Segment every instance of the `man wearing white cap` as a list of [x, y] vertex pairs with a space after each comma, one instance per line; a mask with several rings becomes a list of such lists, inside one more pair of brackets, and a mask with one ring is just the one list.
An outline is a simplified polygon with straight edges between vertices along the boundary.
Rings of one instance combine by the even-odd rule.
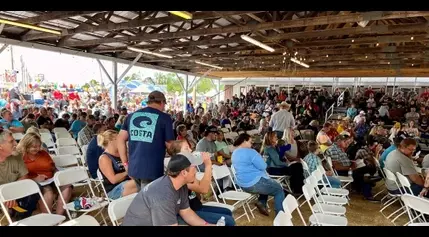
[[273, 114], [269, 123], [269, 127], [271, 127], [273, 132], [274, 130], [276, 133], [278, 138], [281, 139], [283, 136], [284, 131], [287, 129], [293, 129], [295, 126], [295, 120], [292, 113], [290, 111], [289, 113], [290, 106], [291, 105], [285, 102], [280, 103], [280, 110]]
[[366, 115], [364, 111], [360, 111], [360, 112], [354, 119], [354, 123], [356, 124], [365, 123], [366, 121], [365, 115]]

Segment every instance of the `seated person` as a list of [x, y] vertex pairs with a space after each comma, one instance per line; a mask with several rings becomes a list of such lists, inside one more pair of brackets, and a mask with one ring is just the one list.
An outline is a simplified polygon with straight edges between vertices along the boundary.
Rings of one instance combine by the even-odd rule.
[[[309, 153], [305, 156], [303, 160], [305, 161], [309, 168], [308, 173], [304, 172], [305, 177], [307, 178], [310, 174], [316, 170], [318, 166], [322, 165], [321, 159], [318, 156], [321, 152], [319, 148], [318, 149], [318, 144], [314, 141], [309, 141], [308, 145], [308, 149]], [[324, 182], [328, 184], [328, 180], [330, 184], [333, 188], [341, 188], [341, 181], [337, 178], [333, 176], [333, 172], [331, 171], [326, 171], [327, 181], [325, 175], [324, 178]]]
[[195, 145], [189, 138], [188, 140], [188, 135], [186, 127], [186, 125], [182, 124], [181, 124], [175, 129], [178, 131], [176, 131], [178, 135], [177, 138], [177, 140], [185, 140], [188, 144], [191, 149], [195, 148], [196, 143]]
[[95, 124], [93, 128], [93, 131], [96, 135], [93, 137], [88, 145], [86, 153], [86, 165], [87, 163], [89, 173], [92, 178], [97, 178], [97, 171], [99, 167], [99, 162], [98, 164], [99, 157], [103, 154], [104, 150], [102, 147], [98, 146], [97, 141], [97, 135], [103, 133], [106, 129], [105, 125], [101, 124]]
[[316, 137], [316, 140], [319, 145], [322, 152], [324, 152], [332, 145], [332, 141], [331, 140], [327, 134], [331, 129], [332, 126], [331, 123], [327, 122], [323, 125], [323, 127], [318, 133]]
[[[212, 163], [216, 165], [224, 165], [216, 160], [219, 154], [217, 150], [215, 142], [217, 134], [219, 133], [217, 128], [213, 126], [209, 126], [205, 129], [204, 133], [204, 137], [197, 143], [196, 147], [196, 151], [203, 152], [207, 152], [211, 154], [212, 154]], [[202, 171], [203, 173], [205, 169], [203, 165], [198, 168]]]
[[97, 144], [104, 149], [104, 153], [100, 156], [98, 161], [99, 165], [99, 169], [103, 177], [103, 185], [107, 194], [109, 198], [114, 200], [128, 195], [137, 192], [136, 182], [133, 180], [131, 180], [120, 158], [116, 140], [118, 132], [114, 130], [108, 130], [97, 136]]
[[33, 114], [29, 114], [22, 120], [21, 121], [21, 122], [24, 127], [24, 133], [26, 133], [28, 129], [28, 128], [33, 127], [38, 127], [38, 125], [35, 121], [35, 115]]
[[[0, 127], [0, 185], [14, 182], [19, 180], [28, 179], [28, 171], [22, 159], [22, 155], [16, 152], [16, 142], [13, 137], [11, 132]], [[35, 194], [16, 200], [8, 201], [3, 204], [9, 209], [9, 213], [12, 219], [16, 221], [26, 218], [32, 215], [33, 211], [37, 210], [37, 205], [40, 198], [39, 194]], [[18, 206], [28, 211], [20, 213], [11, 208]]]
[[172, 156], [167, 168], [167, 175], [160, 177], [149, 184], [139, 192], [130, 205], [125, 215], [122, 226], [163, 226], [167, 225], [174, 226], [178, 226], [178, 214], [187, 223], [191, 226], [215, 226], [215, 224], [210, 224], [196, 214], [190, 207], [187, 184], [195, 182], [197, 170], [195, 167], [202, 164], [202, 160], [195, 159], [191, 161], [184, 155], [179, 154]]
[[[41, 136], [39, 129], [36, 127], [31, 127], [27, 129], [26, 134], [33, 133], [37, 134], [40, 138]], [[49, 149], [47, 145], [43, 142], [42, 143], [42, 147], [45, 151], [49, 152]]]
[[[417, 144], [416, 140], [411, 138], [407, 138], [402, 140], [398, 148], [390, 153], [387, 157], [384, 167], [396, 175], [397, 172], [405, 176], [409, 179], [411, 185], [411, 189], [414, 195], [419, 195], [422, 191], [424, 187], [424, 181], [422, 177], [417, 172], [414, 165], [413, 160], [413, 154], [416, 148]], [[388, 180], [386, 180], [387, 188], [390, 193], [395, 194], [400, 194], [400, 191], [395, 183]], [[408, 190], [401, 186], [399, 182], [398, 183], [403, 192]]]
[[285, 194], [281, 185], [277, 182], [269, 177], [266, 171], [267, 165], [259, 153], [252, 148], [252, 143], [250, 135], [243, 133], [238, 136], [234, 143], [235, 149], [232, 155], [232, 165], [234, 166], [236, 173], [237, 184], [241, 187], [243, 191], [259, 195], [258, 202], [255, 204], [262, 215], [270, 216], [266, 208], [268, 196], [274, 196], [274, 207], [276, 214], [283, 210], [282, 203], [285, 197]]
[[350, 143], [350, 138], [344, 135], [340, 135], [336, 137], [335, 141], [332, 146], [331, 146], [326, 150], [324, 154], [329, 157], [331, 158], [334, 169], [337, 171], [338, 175], [343, 176], [348, 176], [348, 171], [351, 170], [349, 169], [354, 170], [356, 166], [356, 164], [349, 159], [346, 152], [345, 152]]
[[13, 133], [24, 133], [25, 128], [21, 122], [13, 118], [12, 113], [8, 110], [3, 110], [1, 114], [2, 118], [0, 121], [0, 126], [4, 127], [3, 128], [3, 129], [7, 129]]
[[[232, 213], [229, 209], [220, 207], [205, 206], [200, 202], [199, 194], [205, 194], [209, 193], [210, 189], [211, 180], [212, 174], [210, 155], [207, 153], [202, 153], [202, 159], [205, 164], [206, 170], [202, 179], [200, 180], [195, 180], [195, 182], [187, 184], [188, 190], [188, 194], [190, 207], [199, 217], [203, 219], [207, 222], [211, 224], [216, 224], [219, 219], [223, 216], [225, 217], [226, 226], [234, 226], [235, 222]], [[181, 154], [185, 155], [186, 157], [190, 157], [190, 160], [197, 159], [191, 152], [190, 146], [183, 140], [179, 140], [173, 142], [171, 146], [172, 155]], [[179, 216], [179, 223], [183, 223], [185, 221]]]
[[352, 184], [355, 190], [363, 193], [365, 199], [371, 201], [375, 201], [372, 194], [372, 188], [373, 182], [370, 180], [376, 181], [380, 181], [376, 179], [365, 180], [365, 176], [370, 175], [370, 176], [374, 175], [377, 170], [377, 167], [375, 161], [375, 155], [382, 147], [371, 135], [367, 141], [360, 144], [360, 148], [357, 152], [355, 157], [355, 161], [356, 167], [353, 172], [353, 177], [354, 181]]
[[220, 129], [216, 138], [216, 139], [215, 143], [218, 154], [221, 156], [228, 166], [231, 166], [231, 153], [229, 148], [227, 144], [224, 140], [224, 134]]
[[[28, 178], [32, 179], [36, 182], [39, 183], [52, 178], [57, 170], [54, 162], [49, 154], [46, 150], [41, 149], [41, 139], [39, 135], [35, 133], [27, 133], [18, 144], [17, 149], [23, 157], [24, 162], [28, 170]], [[63, 206], [70, 201], [72, 193], [72, 185], [67, 185], [60, 188], [65, 202], [64, 204], [62, 200], [58, 195], [56, 202], [56, 207], [55, 214], [64, 215], [65, 211]], [[50, 212], [53, 212], [53, 206], [57, 189], [53, 181], [51, 183], [41, 187], [41, 191], [43, 195]], [[43, 213], [48, 213], [42, 201], [39, 201], [39, 207]]]

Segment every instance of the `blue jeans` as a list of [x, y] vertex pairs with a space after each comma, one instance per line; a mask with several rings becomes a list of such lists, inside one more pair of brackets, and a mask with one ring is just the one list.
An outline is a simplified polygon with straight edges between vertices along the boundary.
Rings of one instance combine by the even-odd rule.
[[107, 194], [110, 199], [114, 200], [118, 199], [122, 197], [122, 195], [124, 188], [125, 185], [128, 180], [124, 180], [126, 181], [123, 181], [117, 185]]
[[332, 188], [341, 188], [341, 182], [340, 180], [336, 178], [331, 176], [327, 176], [327, 181], [326, 178], [324, 175], [323, 179], [324, 177], [324, 181], [326, 184], [328, 180], [330, 184], [331, 184]]
[[[207, 223], [212, 224], [216, 224], [219, 219], [223, 216], [225, 219], [225, 226], [235, 226], [235, 221], [230, 210], [226, 208], [218, 207], [207, 206], [203, 206], [203, 207], [196, 211], [195, 212], [199, 217], [207, 222]], [[179, 214], [178, 216], [178, 224], [181, 225], [188, 225]]]
[[255, 194], [259, 194], [259, 199], [258, 197], [259, 202], [265, 206], [266, 206], [268, 198], [268, 196], [274, 196], [275, 209], [276, 215], [279, 211], [283, 211], [283, 208], [282, 203], [285, 198], [285, 195], [282, 186], [278, 183], [272, 179], [268, 179], [261, 177], [259, 181], [254, 185], [250, 187], [240, 187], [246, 192]]

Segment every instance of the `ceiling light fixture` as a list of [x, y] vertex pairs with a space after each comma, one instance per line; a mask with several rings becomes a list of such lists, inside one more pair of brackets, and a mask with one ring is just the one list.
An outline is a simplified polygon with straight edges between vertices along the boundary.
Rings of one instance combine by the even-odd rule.
[[414, 37], [412, 35], [411, 40], [414, 40]]
[[295, 57], [298, 53], [298, 52], [297, 50], [295, 53]]
[[326, 55], [326, 57], [329, 57], [329, 55]]
[[339, 61], [340, 64], [343, 62]]
[[183, 18], [188, 20], [191, 19], [192, 19], [193, 15], [190, 13], [186, 11], [167, 11], [172, 14]]
[[34, 30], [59, 35], [63, 34], [61, 32], [61, 31], [49, 29], [47, 28], [36, 26], [28, 24], [17, 22], [4, 19], [0, 19], [0, 24], [6, 24], [15, 26], [30, 29]]
[[353, 39], [351, 40], [352, 44], [355, 40]]
[[302, 62], [295, 58], [290, 58], [290, 62], [291, 61], [295, 63], [304, 67], [309, 68], [310, 66], [309, 65]]
[[146, 50], [133, 47], [128, 46], [127, 48], [132, 51], [133, 51], [137, 52], [151, 55], [160, 57], [169, 58], [173, 58], [173, 56], [157, 53]]
[[246, 41], [262, 48], [270, 52], [274, 52], [276, 50], [271, 47], [265, 44], [250, 37], [246, 35], [241, 35], [241, 38]]
[[283, 55], [286, 55], [286, 52], [284, 52]]
[[377, 48], [379, 45], [379, 43], [377, 43], [376, 46]]
[[368, 56], [365, 56], [365, 58], [368, 58]]
[[414, 64], [411, 64], [411, 66], [414, 66]]
[[224, 68], [222, 67], [221, 67], [214, 65], [198, 61], [195, 61], [195, 63], [206, 66], [211, 67], [222, 70]]

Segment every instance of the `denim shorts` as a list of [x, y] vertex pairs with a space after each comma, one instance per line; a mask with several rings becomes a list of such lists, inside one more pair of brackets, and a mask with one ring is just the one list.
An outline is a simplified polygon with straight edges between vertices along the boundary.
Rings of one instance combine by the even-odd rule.
[[108, 193], [108, 197], [113, 200], [114, 200], [118, 199], [122, 197], [122, 194], [124, 189], [125, 183], [129, 180], [125, 180], [127, 181], [124, 181], [117, 185]]

